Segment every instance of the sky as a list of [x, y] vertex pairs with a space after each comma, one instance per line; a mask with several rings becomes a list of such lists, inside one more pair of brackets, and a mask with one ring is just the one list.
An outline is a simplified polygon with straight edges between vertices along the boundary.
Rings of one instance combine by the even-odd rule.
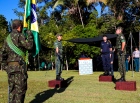
[[[12, 10], [17, 8], [18, 10], [18, 4], [19, 0], [0, 0], [0, 14], [4, 15], [4, 17], [5, 17], [7, 21], [11, 21], [11, 19], [19, 19], [14, 12], [14, 11]], [[100, 7], [97, 7], [98, 11], [99, 13], [100, 11]]]
[[14, 13], [13, 9], [18, 8], [17, 4], [18, 6], [18, 1], [20, 0], [0, 0], [0, 13], [2, 16], [3, 14], [7, 21], [10, 21], [12, 19], [18, 19], [18, 18]]

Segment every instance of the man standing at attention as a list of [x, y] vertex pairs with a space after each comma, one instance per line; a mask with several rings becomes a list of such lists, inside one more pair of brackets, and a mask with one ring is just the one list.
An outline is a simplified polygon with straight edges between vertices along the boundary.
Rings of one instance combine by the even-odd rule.
[[57, 39], [54, 43], [55, 51], [55, 62], [56, 76], [56, 80], [64, 80], [61, 76], [62, 71], [63, 67], [63, 49], [61, 39], [62, 41], [62, 35], [60, 34], [58, 34], [56, 35]]
[[117, 80], [118, 82], [125, 81], [125, 77], [126, 71], [125, 66], [125, 62], [126, 48], [125, 49], [126, 45], [126, 41], [124, 35], [122, 33], [123, 30], [122, 27], [118, 27], [116, 30], [116, 34], [118, 35], [116, 41], [116, 46], [118, 58], [118, 66], [121, 77], [121, 78]]
[[[0, 57], [2, 57], [4, 52], [7, 56], [7, 60], [6, 60], [8, 65], [5, 68], [6, 71], [8, 75], [9, 92], [8, 103], [24, 103], [24, 100], [27, 88], [27, 77], [28, 79], [26, 64], [25, 59], [27, 55], [25, 54], [26, 50], [31, 50], [33, 46], [33, 39], [31, 31], [27, 30], [26, 34], [28, 35], [28, 39], [26, 39], [24, 35], [21, 33], [22, 29], [22, 22], [19, 20], [13, 20], [12, 25], [12, 31], [7, 37], [5, 41], [1, 51], [0, 53]], [[3, 58], [0, 58], [1, 61], [3, 61]]]
[[107, 75], [105, 76], [109, 75], [110, 67], [111, 58], [110, 57], [111, 55], [110, 54], [112, 50], [112, 46], [110, 42], [108, 41], [107, 40], [107, 36], [105, 35], [103, 35], [103, 41], [101, 43], [101, 53], [103, 65], [104, 73], [104, 75]]

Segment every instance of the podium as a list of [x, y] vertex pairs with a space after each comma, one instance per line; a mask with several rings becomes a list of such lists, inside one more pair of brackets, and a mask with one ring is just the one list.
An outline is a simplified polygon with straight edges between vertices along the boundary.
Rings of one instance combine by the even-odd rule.
[[52, 80], [48, 81], [48, 87], [52, 87], [57, 88], [62, 87], [60, 88], [67, 87], [67, 80], [59, 81], [61, 80]]
[[108, 76], [100, 75], [99, 77], [99, 81], [102, 82], [112, 82], [114, 78], [113, 76]]
[[136, 81], [126, 81], [124, 82], [116, 82], [116, 86], [115, 89], [117, 90], [121, 90], [132, 91], [136, 91]]
[[93, 66], [92, 59], [88, 58], [81, 58], [78, 60], [79, 68], [79, 75], [84, 75], [93, 74]]

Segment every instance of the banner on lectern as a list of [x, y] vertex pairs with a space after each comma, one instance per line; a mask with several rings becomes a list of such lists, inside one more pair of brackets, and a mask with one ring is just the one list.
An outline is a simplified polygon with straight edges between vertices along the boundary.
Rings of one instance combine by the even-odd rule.
[[79, 75], [84, 75], [93, 74], [93, 66], [92, 59], [88, 58], [81, 58], [78, 60], [79, 68]]

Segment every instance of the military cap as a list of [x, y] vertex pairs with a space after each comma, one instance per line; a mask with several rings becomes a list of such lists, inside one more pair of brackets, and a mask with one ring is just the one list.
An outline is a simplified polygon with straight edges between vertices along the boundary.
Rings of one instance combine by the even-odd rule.
[[16, 19], [12, 21], [12, 29], [16, 29], [20, 26], [24, 26], [23, 25], [21, 20]]
[[124, 29], [120, 26], [119, 26], [115, 29], [119, 29], [123, 30]]
[[57, 36], [55, 37], [61, 36], [63, 35], [59, 33], [55, 35]]

